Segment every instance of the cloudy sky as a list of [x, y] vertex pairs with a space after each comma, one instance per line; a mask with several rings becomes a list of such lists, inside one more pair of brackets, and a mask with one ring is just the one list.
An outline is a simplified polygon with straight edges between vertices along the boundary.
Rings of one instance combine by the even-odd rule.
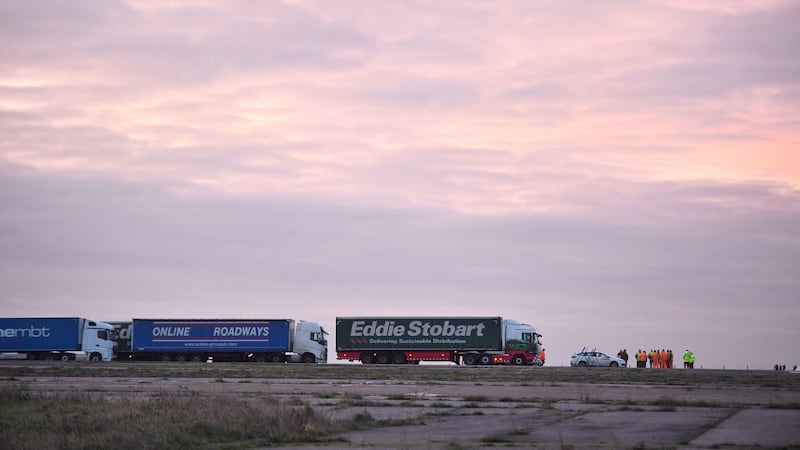
[[79, 315], [106, 321], [139, 317], [287, 317], [317, 321], [332, 329], [336, 315], [500, 315], [534, 324], [544, 336], [549, 365], [568, 364], [570, 353], [587, 345], [611, 353], [657, 347], [695, 350], [700, 367], [764, 368], [800, 363], [800, 76], [800, 2], [759, 0], [545, 1], [318, 1], [114, 0], [59, 1], [0, 1], [0, 306], [3, 315]]

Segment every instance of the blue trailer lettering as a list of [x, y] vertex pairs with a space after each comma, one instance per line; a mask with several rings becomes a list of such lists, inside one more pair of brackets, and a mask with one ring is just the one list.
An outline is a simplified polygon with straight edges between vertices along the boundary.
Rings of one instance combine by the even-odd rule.
[[259, 327], [250, 326], [246, 327], [214, 327], [213, 336], [241, 336], [248, 337], [252, 336], [257, 337], [267, 337], [269, 334], [269, 327]]
[[190, 336], [190, 327], [157, 327], [153, 329], [152, 333], [154, 337], [164, 336], [165, 337], [175, 337]]
[[32, 326], [29, 328], [16, 328], [0, 329], [0, 337], [9, 338], [23, 337], [40, 338], [46, 338], [50, 336], [50, 329], [46, 327], [41, 327], [39, 328]]

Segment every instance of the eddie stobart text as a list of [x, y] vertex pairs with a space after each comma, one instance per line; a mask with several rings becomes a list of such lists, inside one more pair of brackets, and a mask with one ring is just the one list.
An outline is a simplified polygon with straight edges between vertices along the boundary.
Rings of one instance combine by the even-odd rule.
[[419, 320], [412, 320], [407, 325], [399, 324], [392, 320], [388, 320], [382, 321], [374, 320], [368, 323], [364, 320], [355, 320], [352, 324], [350, 334], [351, 337], [468, 337], [475, 336], [480, 337], [484, 336], [485, 327], [485, 323], [471, 324], [462, 324], [454, 325], [448, 319], [440, 324], [431, 324], [430, 322]]

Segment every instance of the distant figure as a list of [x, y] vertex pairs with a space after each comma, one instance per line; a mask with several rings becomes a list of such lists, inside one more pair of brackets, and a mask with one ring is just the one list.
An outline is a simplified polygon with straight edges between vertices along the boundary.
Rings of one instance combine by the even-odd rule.
[[777, 371], [779, 370], [779, 365], [777, 364], [774, 365], [774, 370]]
[[644, 368], [646, 368], [647, 360], [647, 354], [644, 350], [640, 350], [640, 353], [637, 367]]
[[683, 355], [684, 367], [686, 369], [690, 368], [691, 354], [691, 352], [687, 349], [686, 349]]
[[621, 353], [622, 354], [621, 359], [623, 359], [625, 361], [626, 367], [627, 367], [629, 359], [629, 356], [627, 352], [627, 349], [623, 349]]
[[543, 366], [545, 363], [546, 356], [544, 347], [541, 348], [540, 355], [541, 365]]

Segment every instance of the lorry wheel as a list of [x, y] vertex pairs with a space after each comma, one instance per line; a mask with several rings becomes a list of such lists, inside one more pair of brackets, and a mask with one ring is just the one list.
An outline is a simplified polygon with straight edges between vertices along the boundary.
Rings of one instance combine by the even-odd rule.
[[192, 355], [190, 360], [193, 362], [201, 362], [202, 360], [201, 356], [199, 355]]
[[172, 359], [170, 355], [166, 354], [165, 354], [161, 356], [160, 360], [163, 362], [170, 362]]
[[478, 361], [476, 355], [470, 354], [466, 355], [464, 355], [463, 360], [465, 365], [473, 365], [477, 364]]
[[65, 353], [62, 353], [59, 359], [62, 361], [69, 361], [70, 359], [70, 358], [69, 354]]
[[304, 363], [315, 363], [316, 361], [316, 359], [314, 355], [309, 353], [307, 353], [303, 355], [301, 361]]
[[392, 364], [405, 364], [407, 363], [406, 358], [404, 353], [400, 352], [399, 352], [392, 355]]
[[187, 359], [186, 355], [180, 354], [181, 355], [177, 355], [175, 359], [179, 362], [183, 362], [187, 361]]
[[93, 362], [101, 361], [102, 359], [102, 355], [98, 353], [92, 353], [89, 358], [89, 361], [95, 361]]
[[382, 353], [378, 355], [377, 359], [377, 363], [380, 364], [388, 364], [392, 361], [389, 355], [385, 353]]
[[[280, 363], [284, 361], [284, 359], [283, 355], [277, 354], [274, 355], [273, 354], [270, 360], [272, 363]], [[312, 357], [313, 359], [313, 355], [311, 355]], [[307, 361], [302, 361], [305, 362]]]
[[487, 354], [481, 354], [479, 358], [479, 361], [481, 365], [487, 365], [491, 364], [492, 360], [491, 356]]
[[521, 355], [515, 355], [512, 360], [512, 363], [515, 365], [524, 365], [525, 363], [525, 358]]
[[360, 360], [361, 360], [362, 364], [372, 364], [374, 363], [374, 359], [373, 354], [369, 353], [362, 353]]

